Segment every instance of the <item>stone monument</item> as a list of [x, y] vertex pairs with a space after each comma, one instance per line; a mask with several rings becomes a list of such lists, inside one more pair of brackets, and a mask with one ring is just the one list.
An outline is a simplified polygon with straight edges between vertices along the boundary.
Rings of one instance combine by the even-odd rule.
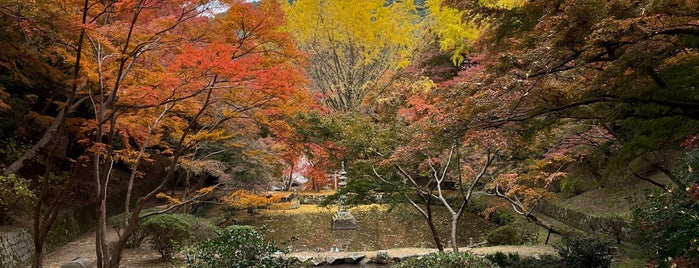
[[[337, 214], [333, 216], [332, 221], [332, 230], [351, 230], [357, 228], [356, 221], [354, 217], [347, 208], [344, 203], [345, 198], [342, 194], [339, 199], [338, 208]], [[347, 171], [346, 173], [344, 162], [342, 162], [342, 168], [339, 172], [339, 177], [340, 181], [338, 184], [338, 190], [342, 189], [347, 183]]]

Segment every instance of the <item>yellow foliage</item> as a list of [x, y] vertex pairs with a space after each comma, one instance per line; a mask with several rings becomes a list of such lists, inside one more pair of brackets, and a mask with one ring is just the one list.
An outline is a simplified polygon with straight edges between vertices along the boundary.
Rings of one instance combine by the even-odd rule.
[[431, 79], [428, 77], [423, 76], [418, 79], [418, 80], [411, 84], [411, 93], [414, 94], [427, 94], [437, 87], [436, 83]]
[[525, 2], [524, 0], [478, 0], [480, 5], [492, 8], [506, 9], [508, 10], [523, 6]]
[[188, 142], [193, 142], [195, 143], [201, 141], [219, 141], [229, 139], [233, 136], [226, 134], [226, 131], [222, 129], [216, 129], [218, 130], [208, 131], [200, 131], [189, 136], [188, 137]]
[[262, 195], [258, 194], [250, 193], [244, 190], [239, 190], [232, 193], [228, 196], [225, 196], [221, 198], [224, 203], [236, 209], [243, 210], [241, 209], [260, 208], [265, 208], [276, 202], [280, 201], [282, 197], [281, 195]]
[[155, 196], [160, 199], [165, 199], [168, 201], [168, 205], [177, 205], [183, 203], [178, 199], [173, 197], [162, 192], [159, 193]]
[[196, 193], [201, 194], [205, 194], [210, 193], [214, 191], [214, 186], [209, 186], [211, 187], [205, 187], [200, 189], [196, 191]]
[[286, 25], [285, 30], [292, 33], [303, 50], [316, 50], [320, 48], [343, 47], [353, 47], [356, 53], [339, 53], [340, 61], [355, 61], [357, 56], [361, 64], [368, 65], [378, 60], [383, 60], [387, 58], [394, 58], [393, 66], [402, 67], [406, 66], [419, 40], [422, 27], [419, 16], [412, 1], [395, 1], [390, 5], [384, 0], [348, 0], [338, 1], [316, 0], [299, 0], [292, 2], [284, 0], [280, 0], [286, 15]]
[[455, 65], [459, 65], [465, 60], [464, 55], [470, 50], [470, 43], [478, 38], [481, 32], [478, 26], [470, 20], [464, 20], [464, 12], [454, 8], [443, 5], [443, 0], [428, 0], [426, 5], [430, 12], [429, 17], [434, 25], [430, 26], [440, 39], [439, 43], [441, 51], [448, 51], [452, 54], [451, 59]]
[[287, 210], [291, 209], [292, 205], [292, 203], [290, 202], [283, 202], [279, 203], [273, 203], [269, 205], [269, 209], [276, 210]]

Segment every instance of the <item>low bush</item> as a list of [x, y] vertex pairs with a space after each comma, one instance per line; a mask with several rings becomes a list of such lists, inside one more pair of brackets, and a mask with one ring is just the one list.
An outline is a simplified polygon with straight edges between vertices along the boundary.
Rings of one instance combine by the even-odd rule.
[[529, 223], [520, 221], [516, 221], [507, 225], [498, 227], [487, 234], [486, 239], [489, 245], [519, 245], [536, 241], [538, 233], [535, 226]]
[[505, 211], [501, 209], [497, 209], [491, 213], [488, 217], [489, 221], [501, 226], [507, 225], [516, 221], [518, 219], [511, 213]]
[[[140, 248], [142, 243], [147, 238], [147, 234], [142, 227], [142, 223], [139, 223], [139, 227], [135, 230], [127, 240], [126, 244], [126, 248]], [[120, 238], [123, 234], [123, 229], [125, 224], [125, 220], [124, 213], [110, 217], [108, 220], [108, 223], [116, 232]], [[153, 209], [147, 209], [140, 212], [139, 215], [142, 215], [153, 211]], [[129, 216], [133, 214], [130, 212]]]
[[295, 261], [280, 258], [275, 256], [276, 253], [281, 252], [272, 242], [264, 239], [262, 233], [258, 232], [251, 226], [231, 226], [219, 232], [216, 237], [205, 241], [185, 250], [185, 261], [188, 267], [290, 267]]
[[593, 236], [586, 235], [584, 236], [580, 236], [564, 237], [563, 241], [563, 245], [559, 245], [555, 246], [564, 263], [569, 267], [574, 268], [586, 268], [609, 267], [613, 256], [610, 242]]
[[[29, 181], [17, 176], [13, 173], [8, 175], [0, 175], [0, 224], [10, 222], [9, 217], [6, 219], [5, 215], [27, 215], [26, 211], [30, 208], [33, 201], [37, 198], [30, 189]], [[52, 173], [51, 177], [55, 177]]]
[[165, 260], [169, 260], [173, 254], [183, 248], [187, 244], [210, 237], [215, 232], [215, 227], [204, 219], [188, 214], [161, 214], [147, 218], [142, 222], [140, 227], [147, 235], [151, 243], [151, 248], [157, 251], [161, 254], [161, 258]]
[[427, 268], [437, 267], [446, 268], [486, 268], [499, 267], [486, 258], [473, 255], [469, 252], [436, 252], [417, 258], [411, 258], [398, 263], [391, 267], [406, 268], [418, 268], [422, 267]]
[[553, 268], [564, 268], [566, 267], [560, 258], [556, 256], [548, 255], [544, 255], [536, 257], [522, 257], [516, 253], [510, 253], [506, 254], [501, 252], [496, 252], [495, 254], [491, 254], [484, 256], [489, 260], [495, 264], [502, 268], [538, 268], [542, 267]]
[[484, 196], [480, 195], [475, 195], [469, 200], [467, 208], [468, 211], [475, 214], [480, 214], [484, 212], [488, 206], [487, 200]]

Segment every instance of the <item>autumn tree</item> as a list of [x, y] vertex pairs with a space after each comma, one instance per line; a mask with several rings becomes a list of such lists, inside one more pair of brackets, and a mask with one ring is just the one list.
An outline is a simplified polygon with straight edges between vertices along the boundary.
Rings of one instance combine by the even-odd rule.
[[313, 89], [320, 93], [324, 104], [334, 110], [343, 111], [354, 110], [360, 107], [369, 92], [380, 90], [387, 84], [389, 74], [397, 68], [405, 66], [410, 60], [412, 54], [418, 46], [424, 34], [416, 6], [410, 1], [395, 1], [388, 3], [384, 1], [339, 1], [304, 0], [300, 1], [282, 1], [288, 18], [286, 28], [293, 35], [300, 49], [309, 55], [307, 71], [313, 83]]
[[[145, 35], [145, 43], [134, 45], [133, 49], [149, 48], [150, 41], [164, 42], [169, 41], [180, 46], [163, 46], [169, 50], [147, 51], [150, 60], [135, 63], [146, 69], [131, 69], [131, 65], [118, 65], [116, 71], [127, 66], [131, 76], [116, 75], [124, 78], [123, 82], [117, 79], [107, 83], [120, 89], [111, 91], [120, 101], [112, 104], [113, 109], [100, 110], [109, 105], [95, 105], [97, 115], [113, 113], [108, 116], [113, 121], [101, 120], [110, 132], [100, 136], [100, 123], [96, 124], [96, 133], [93, 148], [106, 138], [109, 149], [120, 144], [111, 142], [120, 122], [115, 119], [121, 111], [126, 114], [133, 110], [151, 107], [161, 107], [165, 113], [168, 105], [173, 105], [168, 134], [163, 136], [173, 150], [167, 175], [157, 187], [145, 196], [139, 198], [126, 227], [112, 252], [107, 251], [105, 240], [98, 237], [98, 241], [105, 249], [98, 256], [98, 262], [116, 267], [119, 262], [121, 249], [141, 218], [139, 214], [147, 202], [156, 196], [173, 179], [177, 165], [198, 144], [204, 141], [222, 142], [231, 139], [244, 121], [254, 122], [249, 126], [260, 125], [274, 126], [275, 119], [304, 108], [309, 97], [301, 89], [305, 81], [292, 60], [300, 54], [296, 53], [287, 35], [278, 30], [282, 17], [278, 15], [279, 7], [275, 2], [260, 2], [256, 7], [251, 4], [232, 1], [226, 13], [213, 19], [198, 16], [201, 11], [195, 6], [184, 6], [174, 9], [193, 13], [178, 13], [176, 24], [163, 24], [168, 27], [154, 33], [165, 35], [159, 39]], [[107, 151], [95, 153], [95, 160], [99, 160], [102, 153], [113, 162], [121, 157], [120, 150]], [[107, 175], [100, 180], [101, 201], [109, 181]], [[142, 6], [144, 11], [166, 8], [170, 6]], [[181, 39], [182, 35], [196, 37], [196, 39]], [[153, 100], [152, 104], [142, 102], [142, 100]], [[141, 77], [153, 79], [146, 83]], [[100, 174], [97, 165], [94, 173]], [[105, 224], [101, 222], [100, 229], [104, 229]], [[126, 127], [119, 131], [129, 132]], [[121, 142], [128, 142], [128, 137]]]
[[[697, 132], [696, 103], [692, 97], [696, 92], [693, 69], [696, 64], [696, 2], [658, 2], [646, 1], [632, 4], [626, 1], [566, 1], [558, 3], [528, 3], [503, 15], [496, 27], [492, 27], [484, 41], [492, 55], [492, 72], [481, 92], [506, 98], [498, 114], [491, 114], [489, 121], [494, 124], [511, 121], [542, 121], [548, 124], [566, 124], [572, 120], [601, 129], [615, 137], [609, 147], [610, 164], [615, 167], [609, 170], [624, 170], [628, 167], [646, 166], [665, 174], [672, 180], [669, 163], [656, 162], [654, 153], [669, 146], [676, 148], [682, 140]], [[626, 172], [633, 173], [639, 171], [631, 169]]]
[[666, 167], [654, 162], [654, 152], [666, 147], [673, 147], [697, 133], [695, 111], [696, 105], [689, 96], [694, 93], [694, 74], [688, 74], [695, 62], [696, 24], [694, 20], [696, 5], [687, 2], [668, 4], [649, 2], [639, 5], [621, 1], [566, 1], [554, 3], [524, 2], [495, 11], [493, 5], [469, 10], [464, 14], [480, 14], [489, 23], [476, 43], [481, 52], [468, 57], [466, 66], [456, 77], [437, 86], [444, 91], [430, 98], [414, 100], [410, 105], [426, 110], [435, 107], [444, 112], [441, 121], [445, 123], [444, 131], [448, 133], [472, 133], [486, 138], [486, 133], [496, 130], [504, 134], [509, 148], [500, 174], [487, 189], [492, 194], [509, 202], [517, 212], [546, 228], [531, 212], [539, 197], [528, 196], [533, 185], [540, 185], [542, 190], [566, 170], [565, 164], [575, 159], [586, 164], [594, 151], [601, 151], [604, 158], [612, 156], [608, 170], [624, 170], [629, 162], [645, 161], [647, 166], [669, 175], [669, 180], [676, 181]]
[[[86, 1], [56, 2], [8, 1], [0, 3], [3, 19], [12, 17], [24, 33], [45, 33], [55, 57], [74, 67], [67, 88], [64, 99], [49, 102], [58, 104], [58, 112], [50, 117], [44, 136], [3, 172], [7, 174], [19, 172], [26, 163], [41, 154], [48, 153], [45, 174], [37, 184], [39, 200], [36, 205], [35, 236], [36, 256], [34, 266], [40, 267], [43, 242], [61, 203], [52, 199], [65, 196], [60, 188], [56, 189], [50, 161], [55, 157], [56, 137], [64, 137], [69, 114], [77, 108], [90, 108], [82, 111], [90, 120], [78, 120], [71, 126], [80, 126], [77, 137], [82, 140], [79, 145], [89, 153], [75, 159], [78, 165], [91, 164], [100, 218], [96, 240], [99, 267], [118, 266], [123, 243], [141, 218], [139, 213], [172, 179], [180, 158], [192, 155], [191, 150], [204, 140], [234, 146], [233, 139], [245, 136], [254, 141], [262, 128], [274, 129], [280, 127], [285, 117], [308, 106], [308, 94], [301, 90], [306, 81], [293, 60], [301, 55], [295, 51], [288, 35], [279, 30], [282, 20], [277, 2], [264, 2], [254, 5], [238, 1], [218, 1], [228, 9], [224, 16], [206, 9], [215, 7], [208, 1]], [[128, 193], [139, 173], [139, 163], [148, 157], [147, 148], [154, 146], [171, 156], [171, 165], [167, 175], [153, 191], [138, 199], [133, 208], [126, 201], [126, 210], [133, 215], [127, 222], [124, 234], [109, 252], [104, 235], [106, 209], [104, 205], [115, 164], [125, 163], [132, 171]], [[239, 132], [241, 126], [258, 131]], [[65, 181], [63, 189], [69, 189], [70, 181]], [[263, 159], [250, 153], [253, 158]]]

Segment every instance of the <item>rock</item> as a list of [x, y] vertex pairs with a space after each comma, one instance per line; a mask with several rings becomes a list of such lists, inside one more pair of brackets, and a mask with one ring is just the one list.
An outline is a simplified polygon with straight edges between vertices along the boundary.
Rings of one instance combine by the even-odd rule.
[[295, 258], [301, 263], [305, 263], [309, 260], [313, 258], [309, 256], [296, 256]]
[[363, 255], [352, 255], [344, 257], [344, 263], [349, 264], [356, 264], [362, 261], [367, 256]]
[[61, 265], [60, 268], [88, 268], [93, 267], [94, 262], [92, 260], [85, 258], [77, 258], [73, 260], [68, 262]]
[[326, 259], [327, 264], [330, 265], [335, 265], [342, 264], [344, 263], [344, 259], [343, 257], [333, 256], [327, 256]]
[[326, 258], [312, 258], [310, 261], [313, 266], [319, 266], [327, 263], [325, 259]]
[[376, 254], [376, 262], [380, 264], [388, 264], [390, 260], [390, 258], [387, 251], [385, 250], [378, 250]]

